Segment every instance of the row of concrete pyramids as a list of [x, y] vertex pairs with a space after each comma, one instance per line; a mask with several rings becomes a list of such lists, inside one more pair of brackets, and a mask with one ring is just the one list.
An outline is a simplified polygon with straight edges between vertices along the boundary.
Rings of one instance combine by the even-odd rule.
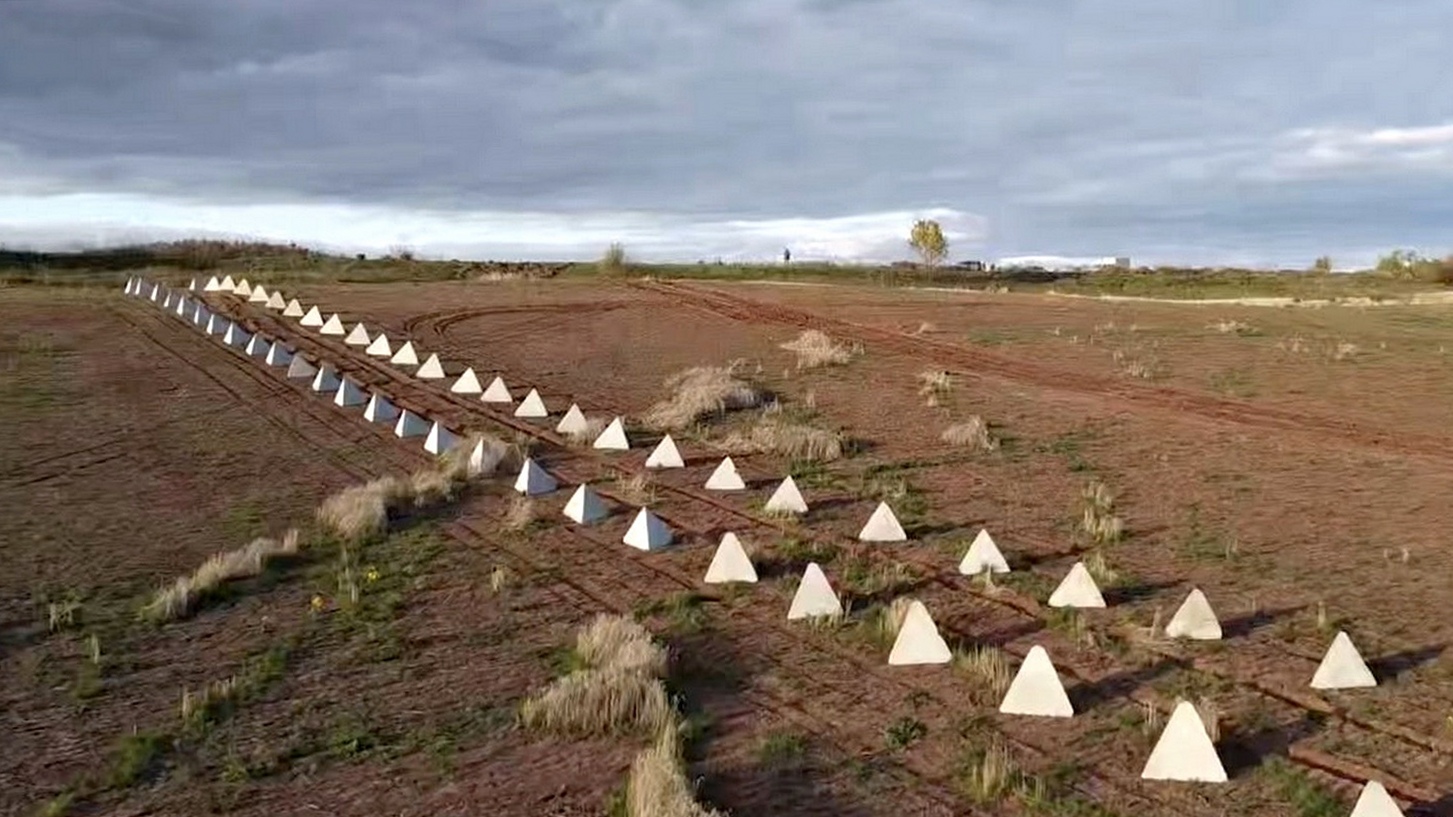
[[[450, 431], [390, 404], [381, 394], [365, 396], [361, 386], [339, 377], [329, 364], [316, 367], [275, 343], [250, 336], [237, 325], [209, 313], [205, 330], [232, 346], [246, 345], [245, 354], [265, 357], [268, 365], [289, 365], [288, 377], [313, 377], [312, 390], [332, 393], [338, 406], [365, 404], [365, 420], [394, 422], [397, 437], [427, 435], [426, 449], [437, 454], [447, 450], [457, 438]], [[1225, 782], [1226, 773], [1204, 724], [1192, 703], [1179, 701], [1141, 772], [1144, 779]], [[1045, 717], [1072, 717], [1075, 711], [1046, 650], [1035, 644], [1020, 665], [999, 707], [1001, 713]], [[953, 657], [925, 605], [912, 599], [901, 622], [888, 661], [890, 665], [943, 664]], [[1346, 633], [1338, 632], [1312, 679], [1314, 689], [1337, 689], [1376, 686], [1376, 680]], [[788, 620], [841, 615], [844, 607], [820, 566], [814, 562], [806, 567], [788, 611]], [[1165, 629], [1167, 637], [1210, 641], [1222, 638], [1220, 623], [1202, 591], [1194, 587]], [[723, 535], [703, 580], [708, 583], [757, 582], [756, 569], [735, 532]], [[1076, 562], [1047, 603], [1055, 607], [1104, 608], [1104, 598], [1085, 564]], [[987, 530], [980, 530], [958, 567], [964, 575], [1009, 573], [1009, 565]], [[649, 552], [666, 546], [674, 540], [669, 526], [647, 508], [640, 508], [623, 538], [625, 544]], [[589, 485], [581, 484], [567, 501], [563, 514], [578, 524], [591, 524], [609, 515], [603, 500]], [[908, 538], [888, 504], [880, 503], [858, 536], [861, 541], [898, 542]], [[1365, 785], [1352, 817], [1387, 817], [1403, 813], [1381, 785], [1374, 780]], [[557, 491], [558, 481], [531, 459], [526, 459], [513, 488], [528, 497]], [[807, 513], [808, 505], [790, 475], [776, 489], [765, 506], [768, 511]], [[227, 290], [274, 309], [282, 295], [262, 293], [244, 280], [235, 284], [214, 279], [206, 285], [213, 291]], [[707, 490], [743, 490], [747, 486], [728, 456], [706, 481]], [[679, 449], [668, 434], [645, 461], [648, 468], [685, 468]], [[618, 416], [594, 442], [596, 448], [624, 451], [631, 446]], [[325, 334], [344, 334], [337, 314], [324, 321], [316, 306], [304, 313], [296, 300], [281, 307], [330, 330]], [[174, 294], [136, 279], [127, 283], [128, 294], [145, 296], [169, 309]], [[370, 340], [362, 324], [357, 324], [344, 342], [370, 346], [376, 356], [388, 349], [383, 334]], [[577, 404], [573, 404], [556, 430], [564, 434], [590, 427]], [[479, 383], [469, 368], [454, 390], [467, 393]], [[424, 364], [441, 379], [444, 371], [435, 354]], [[537, 404], [538, 416], [549, 416], [534, 389], [525, 400]], [[418, 364], [411, 342], [403, 359], [394, 362], [404, 365]], [[205, 306], [194, 305], [193, 322], [201, 326]], [[182, 316], [187, 306], [179, 295], [175, 310]], [[497, 378], [491, 387], [507, 395], [503, 381]], [[483, 451], [475, 450], [473, 460], [477, 462]]]

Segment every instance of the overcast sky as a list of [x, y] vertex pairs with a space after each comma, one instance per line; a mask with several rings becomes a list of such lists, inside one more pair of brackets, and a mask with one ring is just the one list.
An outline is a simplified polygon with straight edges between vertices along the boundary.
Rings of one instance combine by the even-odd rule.
[[1080, 256], [1130, 255], [1136, 261], [1304, 265], [1325, 252], [1340, 266], [1363, 263], [1397, 246], [1443, 255], [1453, 249], [1453, 1], [1428, 0], [475, 0], [0, 0], [0, 243], [46, 247], [199, 234], [247, 235], [371, 253], [404, 244], [424, 255], [482, 258], [590, 258], [618, 239], [639, 259], [770, 258], [789, 245], [798, 258], [904, 259], [913, 218], [936, 217], [950, 236], [955, 260], [1037, 254]]

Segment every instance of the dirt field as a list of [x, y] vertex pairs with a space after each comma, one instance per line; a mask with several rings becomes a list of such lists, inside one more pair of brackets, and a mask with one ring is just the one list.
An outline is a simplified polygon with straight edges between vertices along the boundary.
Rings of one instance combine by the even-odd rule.
[[[236, 297], [208, 294], [213, 307], [453, 429], [527, 437], [563, 490], [534, 500], [540, 521], [525, 531], [502, 530], [508, 484], [493, 484], [458, 507], [401, 531], [362, 556], [379, 577], [364, 592], [366, 616], [335, 614], [338, 564], [313, 554], [241, 585], [193, 618], [159, 627], [134, 619], [148, 592], [218, 551], [296, 524], [331, 490], [424, 463], [423, 451], [143, 302], [110, 291], [0, 290], [4, 363], [0, 410], [15, 440], [0, 450], [8, 570], [0, 582], [0, 809], [20, 813], [74, 790], [68, 813], [605, 814], [638, 746], [628, 741], [558, 742], [523, 732], [513, 722], [520, 699], [552, 677], [573, 628], [601, 610], [642, 615], [675, 652], [673, 683], [698, 729], [688, 752], [702, 801], [735, 814], [1345, 815], [1364, 779], [1379, 778], [1415, 815], [1453, 811], [1453, 681], [1442, 653], [1453, 631], [1440, 609], [1453, 562], [1441, 543], [1453, 456], [1441, 406], [1450, 391], [1453, 307], [1313, 308], [1203, 306], [857, 288], [559, 280], [285, 287], [285, 295], [439, 354], [451, 379], [428, 382]], [[658, 438], [636, 424], [676, 370], [735, 361], [742, 376], [777, 394], [786, 414], [857, 440], [859, 452], [820, 467], [760, 454], [734, 456], [752, 490], [726, 495], [703, 491], [724, 434], [755, 421], [749, 411], [676, 437], [689, 467], [657, 474], [654, 508], [678, 536], [673, 548], [645, 555], [619, 544], [633, 509], [623, 486]], [[951, 646], [1002, 651], [1012, 668], [1035, 643], [1048, 649], [1078, 711], [1068, 722], [1009, 717], [972, 667], [888, 667], [889, 638], [873, 625], [890, 600], [909, 595], [925, 602]], [[567, 445], [552, 429], [447, 390], [463, 368], [541, 393], [555, 418], [573, 401], [593, 417], [626, 416], [635, 451], [615, 456]], [[1042, 605], [1082, 549], [1080, 491], [1092, 477], [1106, 484], [1127, 535], [1101, 552], [1119, 579], [1104, 586], [1110, 607], [1069, 616]], [[1220, 786], [1141, 782], [1139, 771], [1177, 697], [1212, 715], [1231, 782]], [[1373, 690], [1316, 693], [1307, 682], [1337, 629], [1347, 629], [1382, 682]], [[805, 561], [820, 561], [851, 612], [837, 627], [789, 624], [783, 616]], [[199, 733], [176, 730], [181, 692], [230, 676], [256, 680], [252, 692]], [[728, 592], [700, 583], [720, 534], [731, 529], [752, 548], [763, 582]], [[1227, 633], [1220, 643], [1153, 638], [1193, 585], [1206, 592]], [[988, 527], [1016, 570], [990, 587], [957, 574], [955, 564], [980, 526]], [[818, 327], [858, 352], [844, 365], [800, 370], [779, 344]], [[854, 536], [881, 497], [891, 502], [912, 537], [908, 545], [857, 545]], [[574, 485], [590, 481], [617, 511], [595, 527], [570, 525], [559, 512]], [[790, 470], [814, 509], [802, 522], [768, 518], [760, 503]], [[974, 414], [984, 418], [1002, 445], [991, 453], [949, 448], [939, 433]], [[999, 787], [983, 783], [985, 751], [1005, 748], [1013, 768]], [[953, 385], [930, 406], [920, 390], [922, 371], [947, 371]], [[76, 621], [49, 627], [51, 603], [80, 600]], [[518, 577], [499, 593], [489, 579], [498, 566]]]

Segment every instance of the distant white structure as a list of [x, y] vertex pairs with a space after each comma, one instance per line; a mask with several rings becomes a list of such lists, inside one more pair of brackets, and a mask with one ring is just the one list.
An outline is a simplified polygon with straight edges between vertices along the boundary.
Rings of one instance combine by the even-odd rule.
[[710, 584], [738, 582], [754, 583], [758, 581], [756, 570], [738, 537], [732, 532], [726, 532], [722, 538], [704, 577], [704, 582]]
[[1052, 255], [1025, 255], [1000, 258], [994, 264], [998, 269], [1013, 268], [1039, 268], [1049, 271], [1074, 271], [1096, 269], [1109, 266], [1129, 268], [1130, 259], [1124, 256], [1114, 257], [1072, 257]]
[[[613, 419], [593, 442], [591, 447], [601, 450], [629, 450], [629, 440], [624, 430], [622, 418], [617, 416]], [[532, 389], [531, 394], [536, 394]]]

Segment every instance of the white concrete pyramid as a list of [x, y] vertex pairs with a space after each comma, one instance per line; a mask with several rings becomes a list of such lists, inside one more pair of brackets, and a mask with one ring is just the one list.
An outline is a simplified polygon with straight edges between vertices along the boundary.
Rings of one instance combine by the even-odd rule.
[[287, 372], [286, 377], [290, 379], [311, 379], [317, 374], [318, 369], [301, 355], [296, 355], [291, 358]]
[[248, 298], [248, 302], [266, 304], [269, 299], [269, 294], [261, 284], [252, 289], [251, 293]]
[[1203, 592], [1198, 588], [1193, 588], [1165, 628], [1165, 634], [1171, 638], [1184, 638], [1196, 640], [1219, 640], [1222, 636], [1222, 629], [1218, 619]]
[[366, 354], [373, 357], [388, 358], [393, 356], [393, 351], [387, 338], [385, 333], [381, 331], [372, 341], [365, 350]]
[[685, 463], [672, 437], [667, 433], [645, 460], [645, 467], [651, 469], [684, 468]]
[[808, 512], [808, 507], [792, 476], [788, 475], [779, 485], [764, 505], [764, 511], [775, 513], [782, 513], [803, 514]]
[[313, 392], [331, 394], [339, 389], [341, 382], [333, 365], [328, 363], [323, 363], [315, 375], [310, 387]]
[[926, 607], [919, 600], [912, 600], [902, 622], [888, 659], [890, 665], [946, 664], [952, 660], [952, 653], [942, 637]]
[[746, 485], [737, 470], [731, 457], [727, 456], [719, 464], [705, 482], [704, 486], [707, 490], [726, 491], [744, 490]]
[[265, 304], [266, 309], [274, 311], [281, 311], [286, 309], [287, 304], [283, 296], [279, 290], [274, 290], [269, 296]]
[[442, 455], [451, 449], [459, 441], [457, 436], [439, 423], [435, 421], [425, 441], [424, 448], [429, 454]]
[[371, 394], [364, 411], [364, 419], [369, 422], [393, 422], [399, 417], [399, 411], [386, 396], [376, 392]]
[[161, 309], [170, 309], [173, 301], [173, 294], [168, 290], [161, 304]]
[[960, 563], [959, 570], [962, 575], [976, 575], [987, 569], [992, 573], [1009, 573], [1010, 569], [1003, 555], [987, 530], [981, 528]]
[[224, 277], [220, 283], [219, 287], [219, 291], [228, 292], [235, 292], [236, 284], [229, 274]]
[[405, 438], [428, 435], [431, 431], [431, 426], [429, 422], [411, 411], [404, 409], [399, 414], [394, 430], [395, 437]]
[[251, 357], [260, 357], [266, 355], [272, 344], [264, 338], [261, 334], [254, 334], [245, 347], [245, 353]]
[[670, 545], [672, 541], [672, 533], [665, 523], [648, 509], [642, 508], [638, 512], [622, 541], [627, 545], [645, 551], [656, 550]]
[[245, 298], [250, 297], [251, 293], [251, 287], [247, 279], [243, 278], [236, 283], [232, 290], [233, 294], [241, 296]]
[[346, 331], [345, 327], [340, 317], [337, 313], [333, 313], [319, 329], [319, 333], [323, 335], [338, 336], [344, 336]]
[[203, 287], [203, 292], [215, 292], [221, 290], [223, 287], [216, 276], [211, 276]]
[[831, 615], [842, 615], [843, 609], [840, 601], [818, 563], [813, 562], [808, 564], [792, 600], [787, 616], [788, 620], [794, 620]]
[[1365, 688], [1378, 686], [1376, 679], [1350, 638], [1345, 631], [1338, 631], [1312, 678], [1311, 685], [1313, 689], [1336, 689]]
[[354, 381], [345, 377], [341, 381], [334, 399], [334, 404], [340, 407], [351, 407], [365, 404], [368, 400], [367, 393]]
[[1099, 589], [1093, 578], [1082, 562], [1076, 562], [1049, 598], [1048, 603], [1050, 607], [1105, 608], [1105, 602]]
[[239, 324], [231, 323], [223, 335], [223, 343], [229, 346], [239, 347], [244, 346], [250, 341], [252, 336], [242, 328]]
[[556, 490], [558, 486], [557, 481], [537, 464], [532, 458], [527, 458], [524, 463], [514, 484], [514, 490], [526, 496], [532, 496], [550, 493]]
[[437, 353], [430, 355], [419, 368], [416, 373], [416, 376], [421, 379], [444, 379], [446, 375]]
[[222, 335], [231, 324], [230, 321], [215, 314], [210, 314], [207, 320], [206, 333], [209, 335]]
[[130, 276], [126, 281], [123, 287], [123, 293], [126, 295], [132, 295], [135, 278]]
[[199, 328], [211, 321], [212, 313], [198, 302], [195, 306], [192, 318], [193, 324]]
[[586, 484], [582, 484], [575, 491], [565, 505], [563, 512], [565, 516], [580, 524], [590, 524], [606, 517], [608, 512], [604, 504], [597, 493]]
[[1404, 817], [1404, 813], [1380, 782], [1370, 779], [1364, 786], [1349, 817]]
[[549, 414], [547, 409], [537, 390], [532, 388], [514, 412], [514, 416], [520, 418], [547, 418]]
[[276, 340], [271, 345], [264, 360], [265, 363], [270, 366], [282, 366], [290, 364], [293, 359], [292, 353], [283, 344], [281, 340]]
[[353, 328], [345, 338], [344, 343], [351, 346], [367, 346], [372, 342], [364, 324], [359, 321]]
[[314, 305], [303, 315], [299, 322], [301, 326], [314, 327], [322, 327], [325, 322], [318, 307]]
[[[630, 444], [624, 429], [622, 419], [618, 416], [613, 419], [593, 442], [592, 447], [599, 450], [614, 450], [618, 451], [629, 450]], [[528, 396], [521, 406], [523, 407], [528, 400]]]
[[756, 583], [758, 579], [757, 573], [749, 557], [736, 534], [732, 532], [726, 532], [722, 537], [704, 577], [704, 583], [715, 584], [738, 582]]
[[1048, 654], [1042, 646], [1036, 645], [1029, 651], [1008, 688], [999, 708], [1000, 713], [1046, 717], [1072, 717], [1074, 710]]
[[198, 282], [196, 278], [192, 278], [189, 283], [187, 290], [195, 292], [198, 288]]
[[[569, 435], [583, 434], [589, 430], [589, 422], [577, 404], [572, 403], [555, 429], [557, 433]], [[496, 383], [500, 382], [497, 378]]]
[[177, 316], [185, 318], [188, 309], [190, 309], [193, 305], [191, 300], [184, 296], [184, 297], [178, 299], [174, 309]]
[[859, 534], [858, 540], [868, 542], [900, 542], [908, 540], [906, 534], [890, 507], [884, 502], [880, 502]]
[[291, 317], [302, 318], [305, 314], [299, 301], [294, 297], [286, 305], [282, 313], [283, 317]]
[[1178, 702], [1149, 757], [1141, 775], [1142, 779], [1222, 783], [1228, 779], [1221, 761], [1197, 710], [1189, 701]]
[[390, 362], [397, 365], [414, 366], [419, 365], [419, 361], [414, 347], [411, 341], [408, 341], [390, 358]]
[[505, 383], [500, 376], [496, 376], [484, 391], [481, 398], [482, 402], [495, 403], [510, 403], [514, 401]]
[[152, 302], [159, 302], [161, 294], [163, 290], [162, 286], [159, 284], [153, 284], [151, 287], [149, 298]]
[[482, 392], [482, 387], [472, 367], [468, 367], [450, 388], [450, 392], [462, 394], [478, 394]]

